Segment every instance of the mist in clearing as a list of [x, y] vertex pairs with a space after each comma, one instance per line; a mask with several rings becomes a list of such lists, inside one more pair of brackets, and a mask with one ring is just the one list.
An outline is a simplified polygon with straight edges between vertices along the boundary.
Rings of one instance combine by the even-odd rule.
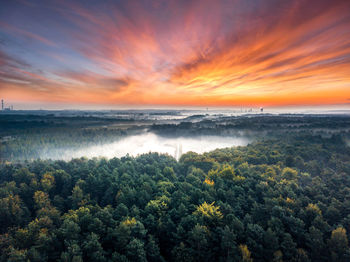
[[101, 145], [97, 145], [75, 150], [69, 149], [64, 150], [60, 149], [59, 152], [51, 152], [51, 154], [45, 154], [42, 158], [60, 159], [67, 160], [74, 158], [86, 157], [90, 158], [95, 157], [104, 157], [109, 158], [126, 156], [127, 154], [134, 156], [151, 152], [155, 152], [167, 154], [179, 159], [182, 154], [191, 151], [198, 153], [202, 153], [214, 150], [218, 148], [223, 148], [235, 146], [243, 146], [249, 143], [248, 139], [240, 137], [205, 136], [187, 137], [176, 137], [172, 138], [159, 136], [153, 133], [146, 133], [144, 134], [129, 136], [117, 141]]

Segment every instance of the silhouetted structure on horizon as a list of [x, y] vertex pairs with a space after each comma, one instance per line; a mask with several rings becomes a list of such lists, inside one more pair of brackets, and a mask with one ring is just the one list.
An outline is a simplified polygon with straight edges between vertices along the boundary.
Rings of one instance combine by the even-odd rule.
[[9, 106], [10, 107], [5, 107], [4, 99], [2, 99], [1, 102], [1, 107], [2, 111], [12, 111], [13, 109], [13, 105]]

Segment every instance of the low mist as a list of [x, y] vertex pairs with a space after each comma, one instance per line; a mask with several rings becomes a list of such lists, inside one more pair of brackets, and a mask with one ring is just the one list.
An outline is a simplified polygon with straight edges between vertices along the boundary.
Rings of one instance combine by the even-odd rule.
[[180, 137], [172, 138], [159, 136], [153, 133], [147, 133], [143, 134], [130, 136], [117, 141], [101, 145], [90, 146], [85, 148], [81, 148], [76, 150], [68, 149], [60, 149], [52, 151], [48, 154], [46, 153], [40, 158], [69, 160], [73, 158], [88, 157], [88, 158], [97, 157], [107, 157], [105, 158], [121, 157], [127, 155], [135, 156], [146, 153], [152, 152], [165, 153], [170, 155], [177, 159], [184, 153], [191, 151], [199, 153], [202, 153], [214, 150], [218, 148], [222, 148], [236, 146], [243, 146], [249, 143], [248, 139], [240, 137], [205, 136], [187, 137]]

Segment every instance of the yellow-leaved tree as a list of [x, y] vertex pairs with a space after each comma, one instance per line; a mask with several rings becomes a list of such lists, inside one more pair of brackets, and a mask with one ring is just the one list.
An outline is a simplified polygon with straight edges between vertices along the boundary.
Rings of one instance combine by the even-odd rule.
[[196, 215], [198, 215], [206, 217], [212, 219], [219, 219], [223, 218], [223, 214], [220, 212], [219, 207], [214, 205], [215, 203], [216, 202], [211, 202], [213, 203], [209, 204], [206, 202], [202, 203], [204, 204], [199, 205], [194, 213]]
[[239, 248], [241, 252], [242, 258], [242, 262], [253, 262], [253, 259], [251, 257], [251, 253], [248, 248], [247, 245], [245, 245], [241, 244], [240, 246], [239, 244]]
[[332, 261], [337, 261], [341, 262], [344, 261], [348, 261], [346, 258], [346, 253], [349, 249], [347, 236], [346, 231], [343, 227], [338, 227], [332, 231], [331, 237], [328, 243], [331, 254]]

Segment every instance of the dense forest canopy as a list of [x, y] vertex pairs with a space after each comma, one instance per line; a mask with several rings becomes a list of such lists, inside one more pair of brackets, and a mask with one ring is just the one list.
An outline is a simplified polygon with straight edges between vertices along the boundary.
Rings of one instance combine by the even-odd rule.
[[[350, 233], [350, 172], [349, 117], [311, 116], [306, 118], [301, 116], [221, 117], [191, 122], [182, 120], [177, 122], [142, 121], [129, 125], [133, 120], [112, 120], [89, 118], [70, 119], [48, 116], [42, 118], [32, 117], [27, 120], [2, 116], [0, 120], [4, 124], [2, 130], [0, 176], [0, 261], [350, 261], [349, 239]], [[74, 148], [83, 143], [100, 143], [144, 130], [146, 125], [154, 133], [171, 135], [212, 134], [230, 135], [242, 132], [253, 140], [248, 146], [224, 148], [202, 154], [187, 152], [177, 161], [172, 156], [154, 153], [118, 158], [77, 158], [70, 161], [30, 160], [41, 146], [50, 150], [56, 146], [70, 145]]]
[[305, 136], [286, 142], [279, 140], [268, 140], [243, 147], [222, 149], [201, 155], [191, 152], [184, 154], [178, 162], [171, 157], [154, 153], [135, 157], [128, 157], [109, 159], [75, 159], [71, 161], [40, 161], [2, 164], [0, 171], [0, 222], [1, 228], [0, 245], [2, 261], [199, 261], [348, 261], [350, 257], [349, 247], [350, 211], [350, 149], [339, 135], [328, 138]]

